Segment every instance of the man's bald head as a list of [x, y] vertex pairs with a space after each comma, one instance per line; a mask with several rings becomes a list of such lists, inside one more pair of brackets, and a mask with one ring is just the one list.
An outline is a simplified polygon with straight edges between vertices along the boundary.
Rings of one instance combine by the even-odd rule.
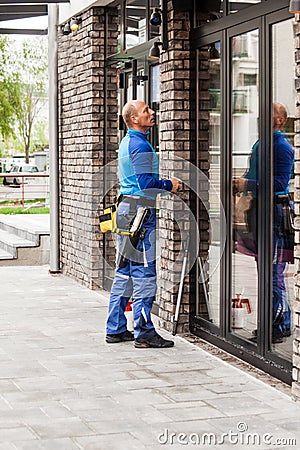
[[282, 129], [287, 121], [288, 115], [286, 107], [282, 104], [278, 102], [274, 102], [273, 105], [273, 129], [274, 131]]
[[123, 108], [122, 114], [124, 121], [128, 127], [142, 132], [147, 132], [155, 123], [155, 114], [153, 110], [143, 101], [137, 100], [132, 100], [127, 102]]
[[129, 128], [133, 125], [131, 120], [132, 116], [137, 116], [139, 108], [145, 103], [139, 100], [131, 100], [124, 105], [122, 112], [123, 119], [127, 127]]

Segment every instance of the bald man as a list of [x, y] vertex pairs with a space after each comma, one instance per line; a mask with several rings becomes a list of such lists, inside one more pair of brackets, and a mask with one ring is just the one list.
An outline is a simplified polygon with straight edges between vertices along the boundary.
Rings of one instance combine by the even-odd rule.
[[[282, 131], [286, 123], [288, 115], [286, 108], [282, 103], [274, 102], [272, 106], [273, 144], [273, 190], [274, 194], [273, 205], [274, 216], [273, 219], [273, 234], [272, 238], [273, 248], [272, 275], [272, 343], [276, 344], [284, 342], [284, 338], [291, 335], [291, 313], [284, 278], [284, 271], [287, 263], [294, 263], [293, 242], [292, 235], [286, 232], [284, 229], [283, 207], [290, 203], [289, 195], [289, 186], [294, 160], [294, 151], [292, 146]], [[257, 208], [256, 201], [257, 191], [259, 187], [258, 178], [259, 140], [253, 145], [249, 161], [249, 168], [241, 179], [234, 180], [233, 192], [252, 192], [254, 205], [248, 213], [248, 226], [250, 231], [247, 236], [240, 236], [237, 242], [237, 248], [240, 252], [253, 256], [257, 259]], [[255, 329], [253, 334], [258, 333]]]
[[[111, 291], [106, 329], [106, 342], [111, 344], [129, 341], [134, 341], [135, 348], [165, 348], [174, 346], [174, 341], [164, 339], [156, 332], [151, 319], [151, 311], [157, 287], [156, 281], [155, 244], [156, 214], [155, 200], [158, 193], [169, 192], [175, 193], [182, 188], [182, 182], [174, 178], [167, 180], [158, 178], [159, 167], [158, 158], [154, 149], [148, 141], [149, 130], [155, 123], [154, 111], [143, 101], [134, 100], [129, 102], [124, 106], [122, 114], [128, 130], [120, 145], [118, 155], [118, 174], [120, 185], [121, 202], [118, 207], [117, 218], [118, 226], [126, 228], [126, 222], [130, 222], [139, 208], [144, 207], [148, 208], [148, 212], [143, 224], [143, 239], [139, 240], [132, 258], [121, 263], [117, 257], [117, 265]], [[124, 311], [128, 301], [132, 296], [133, 302], [134, 326], [134, 335], [127, 330], [127, 323]], [[120, 253], [124, 236], [119, 236], [117, 252]]]

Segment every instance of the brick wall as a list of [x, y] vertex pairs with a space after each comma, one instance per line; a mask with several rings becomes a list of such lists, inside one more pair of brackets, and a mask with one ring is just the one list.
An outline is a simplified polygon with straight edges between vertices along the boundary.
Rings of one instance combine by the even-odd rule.
[[[300, 16], [296, 14], [296, 22], [294, 27], [295, 35], [295, 45], [296, 81], [297, 98], [296, 101], [295, 128], [296, 133], [294, 142], [295, 148], [295, 164], [294, 168], [295, 174], [295, 192], [294, 196], [295, 202], [295, 211], [297, 216], [296, 221], [297, 228], [300, 230]], [[297, 274], [295, 280], [295, 302], [293, 310], [295, 331], [294, 331], [293, 354], [293, 387], [292, 391], [294, 396], [300, 398], [300, 231], [295, 232], [295, 261]]]
[[[161, 173], [169, 177], [174, 175], [186, 181], [189, 174], [184, 172], [186, 168], [180, 161], [176, 160], [176, 156], [190, 161], [193, 147], [193, 138], [191, 132], [193, 125], [191, 114], [191, 95], [190, 91], [191, 81], [190, 21], [188, 13], [175, 13], [172, 7], [172, 2], [168, 2], [168, 48], [161, 56], [161, 106], [160, 126], [161, 136], [160, 147]], [[188, 223], [184, 211], [184, 203], [188, 203], [188, 192], [179, 195], [181, 200], [172, 195], [167, 195], [160, 200], [160, 209], [159, 232], [162, 237], [160, 267], [158, 267], [158, 294], [156, 304], [160, 325], [171, 331], [177, 295], [183, 256], [182, 245], [186, 240], [188, 232]], [[189, 294], [190, 286], [188, 275], [185, 279], [178, 328], [178, 332], [187, 331], [189, 326]]]
[[104, 163], [104, 147], [107, 142], [106, 160], [114, 158], [117, 141], [117, 94], [115, 86], [115, 70], [108, 68], [105, 79], [104, 64], [105, 52], [113, 53], [117, 52], [117, 17], [115, 8], [108, 9], [108, 17], [106, 25], [104, 8], [96, 7], [82, 13], [82, 23], [76, 33], [65, 36], [59, 33], [58, 48], [59, 130], [60, 171], [61, 189], [60, 193], [61, 261], [63, 272], [91, 288], [101, 285], [103, 268], [102, 249], [102, 237], [97, 232], [96, 222], [103, 185], [100, 171]]

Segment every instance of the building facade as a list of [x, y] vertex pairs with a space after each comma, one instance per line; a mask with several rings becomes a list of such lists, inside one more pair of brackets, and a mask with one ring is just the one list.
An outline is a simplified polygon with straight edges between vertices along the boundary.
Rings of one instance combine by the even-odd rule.
[[[299, 83], [300, 25], [297, 17], [289, 14], [289, 1], [270, 0], [181, 2], [176, 0], [119, 0], [112, 2], [102, 1], [77, 7], [75, 2], [59, 6], [58, 47], [58, 116], [60, 183], [60, 260], [62, 271], [91, 288], [109, 289], [113, 277], [115, 253], [113, 237], [99, 233], [98, 214], [117, 192], [116, 161], [118, 145], [125, 132], [121, 117], [122, 106], [130, 99], [145, 100], [156, 113], [156, 125], [151, 132], [151, 142], [159, 153], [161, 174], [183, 179], [185, 187], [183, 194], [161, 196], [158, 206], [159, 223], [158, 232], [159, 253], [157, 263], [159, 287], [154, 311], [164, 329], [172, 329], [184, 253], [187, 246], [189, 255], [179, 317], [178, 332], [191, 332], [287, 382], [293, 384], [293, 394], [299, 397], [300, 368], [299, 275], [299, 231], [292, 232], [292, 257], [282, 263], [280, 284], [276, 276], [279, 263], [274, 257], [274, 218], [275, 186], [273, 116], [272, 102], [285, 104], [288, 114], [284, 132], [296, 152], [289, 187], [298, 217], [300, 200], [299, 189]], [[249, 231], [245, 217], [241, 215], [241, 197], [246, 202], [246, 193], [235, 194], [236, 179], [243, 177], [248, 172], [251, 149], [257, 140], [259, 145], [256, 167], [257, 193], [250, 198], [256, 202], [255, 219], [257, 236], [255, 253], [246, 251], [242, 244]], [[284, 296], [284, 312], [291, 330], [280, 343], [275, 341], [272, 321], [275, 294], [279, 288]], [[78, 29], [72, 32], [67, 29], [72, 18], [78, 19]], [[160, 19], [153, 25], [153, 11]]]

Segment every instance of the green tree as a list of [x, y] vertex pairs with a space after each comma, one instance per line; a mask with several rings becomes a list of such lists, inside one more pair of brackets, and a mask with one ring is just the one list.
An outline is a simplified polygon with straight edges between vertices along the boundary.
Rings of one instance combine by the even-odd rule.
[[21, 47], [16, 50], [15, 61], [14, 70], [18, 77], [18, 100], [14, 103], [19, 105], [15, 111], [15, 115], [17, 127], [17, 134], [23, 146], [25, 152], [26, 162], [29, 162], [29, 156], [32, 145], [32, 138], [34, 131], [34, 125], [39, 123], [41, 119], [39, 115], [44, 108], [48, 101], [47, 89], [48, 65], [48, 60], [47, 43], [46, 38], [36, 37], [30, 41], [27, 39], [23, 41]]
[[49, 136], [48, 121], [44, 119], [37, 119], [37, 120], [34, 125], [31, 142], [32, 143], [32, 147], [35, 151], [36, 150], [40, 151], [49, 145]]
[[[30, 152], [37, 143], [32, 143], [33, 135], [41, 132], [39, 131], [35, 132], [35, 126], [40, 127], [39, 122], [48, 120], [45, 106], [48, 102], [47, 85], [48, 87], [48, 61], [47, 38], [43, 37], [27, 37], [22, 41], [17, 41], [6, 36], [0, 36], [0, 132], [3, 139], [7, 141], [13, 138], [15, 142], [15, 148], [22, 149], [25, 154], [26, 162], [29, 162], [29, 158]], [[47, 145], [48, 138], [44, 135], [42, 144]]]
[[14, 126], [16, 118], [16, 112], [19, 106], [20, 89], [19, 80], [19, 73], [8, 70], [12, 62], [10, 50], [10, 42], [7, 36], [3, 35], [0, 35], [0, 133], [4, 139], [14, 136]]

